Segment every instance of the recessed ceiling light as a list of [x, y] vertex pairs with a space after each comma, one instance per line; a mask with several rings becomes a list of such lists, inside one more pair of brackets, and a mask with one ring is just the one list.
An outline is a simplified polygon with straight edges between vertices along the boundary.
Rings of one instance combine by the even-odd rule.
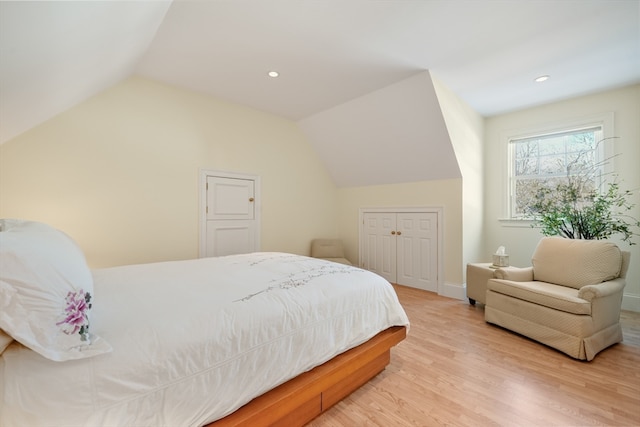
[[548, 75], [543, 75], [534, 79], [535, 82], [543, 82], [549, 79], [550, 76]]
[[269, 77], [275, 78], [279, 76], [279, 73], [276, 71], [269, 71], [268, 74]]

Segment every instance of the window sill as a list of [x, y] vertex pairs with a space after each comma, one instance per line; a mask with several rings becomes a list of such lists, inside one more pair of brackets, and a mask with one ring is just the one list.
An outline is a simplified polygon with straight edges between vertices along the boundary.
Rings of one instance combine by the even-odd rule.
[[503, 218], [498, 218], [498, 221], [502, 227], [526, 228], [531, 228], [536, 221], [529, 219], [523, 219]]

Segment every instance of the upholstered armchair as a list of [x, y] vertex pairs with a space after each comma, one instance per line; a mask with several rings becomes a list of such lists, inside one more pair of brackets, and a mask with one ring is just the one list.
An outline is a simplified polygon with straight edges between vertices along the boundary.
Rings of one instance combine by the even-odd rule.
[[576, 240], [557, 237], [544, 237], [538, 244], [533, 254], [531, 267], [521, 268], [497, 269], [493, 278], [487, 281], [485, 320], [533, 339], [563, 352], [577, 359], [592, 360], [598, 352], [622, 340], [622, 332], [619, 320], [626, 273], [629, 265], [630, 253], [621, 251], [614, 243], [595, 240]]
[[344, 250], [341, 239], [314, 239], [311, 244], [311, 257], [324, 259], [348, 265], [352, 265], [350, 261], [345, 258]]

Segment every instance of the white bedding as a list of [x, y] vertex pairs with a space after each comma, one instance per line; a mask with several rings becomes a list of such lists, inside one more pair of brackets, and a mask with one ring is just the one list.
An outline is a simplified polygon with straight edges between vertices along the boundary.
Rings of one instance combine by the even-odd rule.
[[3, 354], [0, 363], [4, 400], [1, 419], [3, 426], [199, 426], [225, 416], [257, 396], [363, 342], [390, 326], [408, 324], [408, 320], [391, 285], [379, 276], [358, 268], [316, 259], [281, 253], [252, 254], [101, 269], [93, 271], [95, 300], [92, 316], [92, 330], [112, 344], [113, 352], [81, 360], [54, 362], [14, 342]]

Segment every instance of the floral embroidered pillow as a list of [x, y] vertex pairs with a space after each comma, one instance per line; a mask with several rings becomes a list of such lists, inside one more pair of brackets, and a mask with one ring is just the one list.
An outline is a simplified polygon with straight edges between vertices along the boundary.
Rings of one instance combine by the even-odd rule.
[[0, 328], [19, 342], [51, 360], [62, 361], [89, 357], [111, 351], [111, 346], [104, 340], [92, 333], [91, 312], [93, 301], [93, 279], [81, 249], [69, 236], [45, 224], [31, 221], [5, 219], [0, 221]]

